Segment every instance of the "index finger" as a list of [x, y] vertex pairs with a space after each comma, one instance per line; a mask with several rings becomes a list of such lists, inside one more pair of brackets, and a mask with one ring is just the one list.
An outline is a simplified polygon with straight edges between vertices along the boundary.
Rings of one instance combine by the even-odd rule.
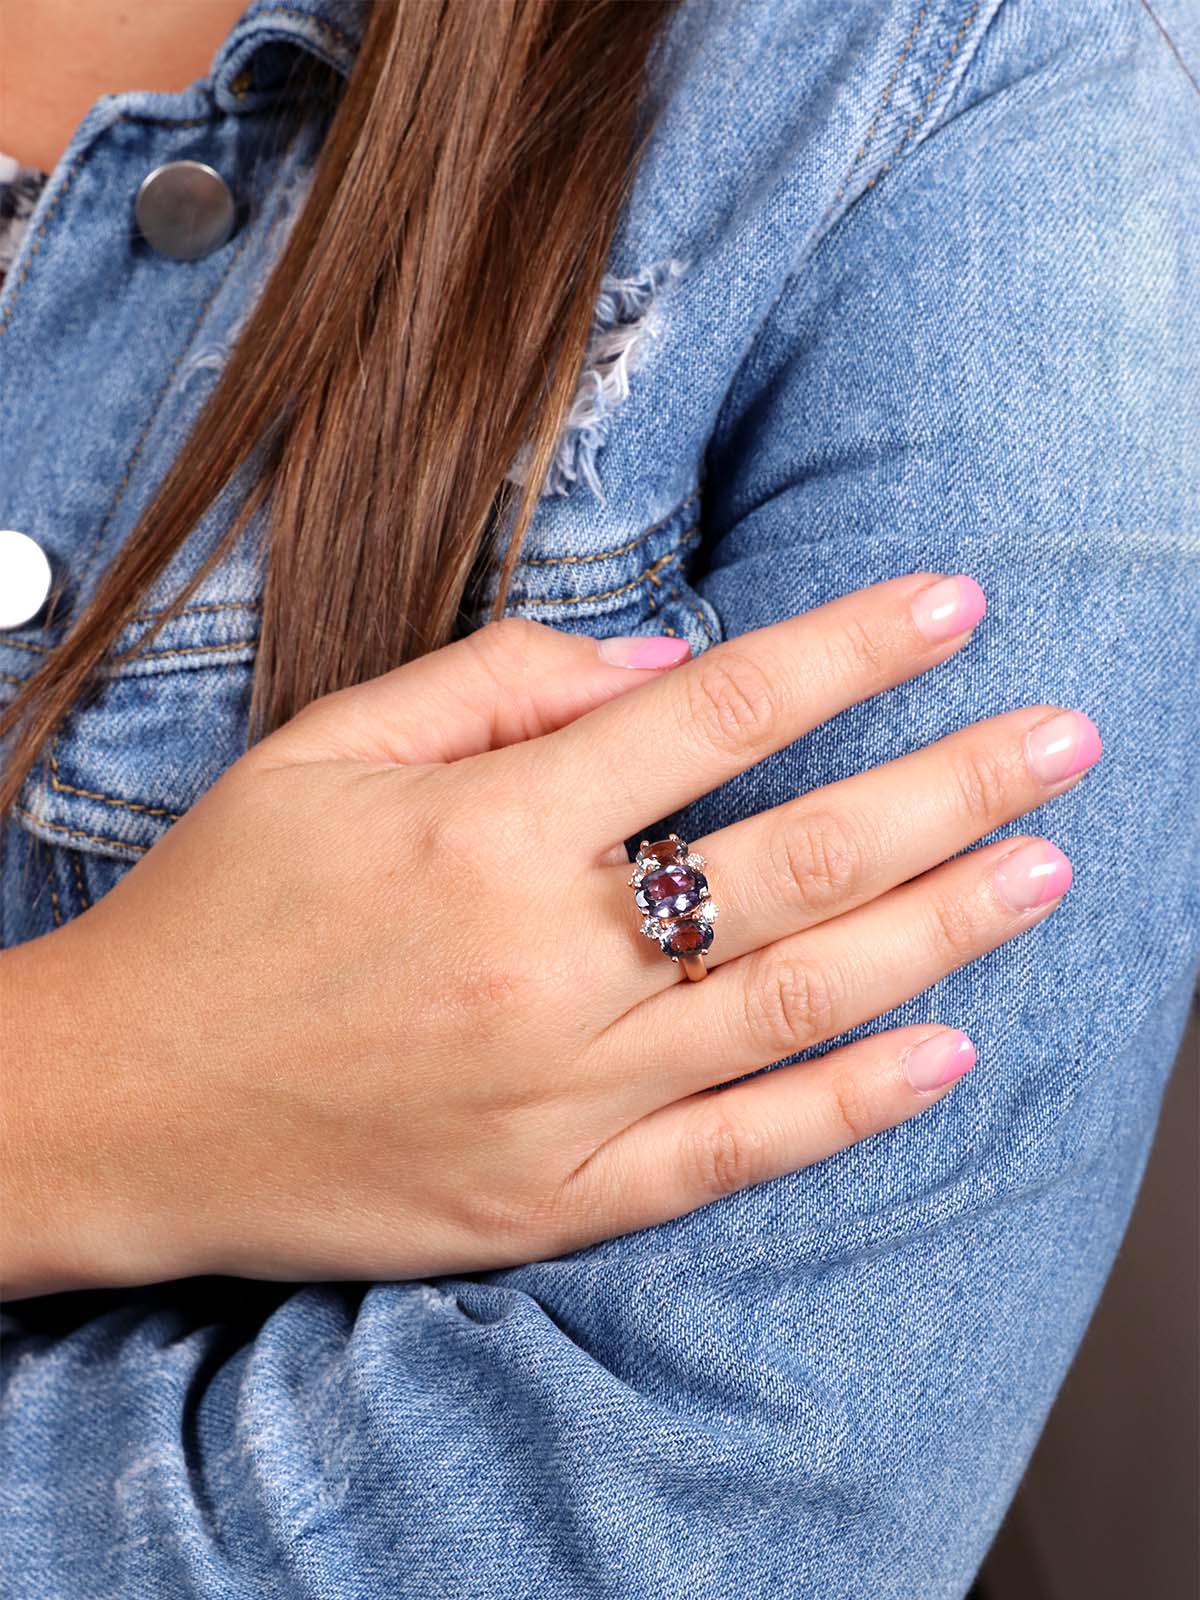
[[537, 763], [530, 775], [530, 793], [571, 796], [562, 809], [592, 832], [599, 847], [669, 814], [787, 745], [842, 710], [931, 668], [960, 648], [985, 611], [985, 595], [972, 577], [919, 573], [870, 586], [806, 612], [721, 643], [663, 678], [590, 712], [560, 730], [519, 748], [521, 757]]

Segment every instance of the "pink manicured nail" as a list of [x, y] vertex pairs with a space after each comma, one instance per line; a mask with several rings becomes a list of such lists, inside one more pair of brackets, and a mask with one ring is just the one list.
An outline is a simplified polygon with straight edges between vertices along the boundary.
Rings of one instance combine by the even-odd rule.
[[1000, 898], [1014, 911], [1025, 911], [1041, 906], [1065, 893], [1072, 883], [1072, 867], [1067, 857], [1048, 840], [1037, 840], [1025, 844], [1001, 859], [995, 870], [995, 881]]
[[926, 640], [932, 643], [945, 641], [973, 627], [982, 617], [986, 609], [986, 598], [979, 584], [969, 576], [959, 575], [940, 580], [918, 594], [912, 602], [912, 615], [917, 629]]
[[919, 1093], [929, 1093], [961, 1077], [976, 1063], [976, 1050], [968, 1036], [960, 1030], [948, 1029], [922, 1042], [909, 1051], [903, 1062], [905, 1073], [912, 1087]]
[[1078, 774], [1093, 765], [1102, 754], [1103, 746], [1098, 730], [1088, 717], [1077, 711], [1065, 711], [1038, 725], [1027, 734], [1025, 744], [1028, 764], [1035, 775], [1045, 783], [1058, 782]]
[[667, 636], [621, 636], [598, 640], [598, 650], [601, 658], [610, 664], [626, 668], [645, 669], [662, 669], [676, 666], [689, 657], [691, 648], [685, 639]]

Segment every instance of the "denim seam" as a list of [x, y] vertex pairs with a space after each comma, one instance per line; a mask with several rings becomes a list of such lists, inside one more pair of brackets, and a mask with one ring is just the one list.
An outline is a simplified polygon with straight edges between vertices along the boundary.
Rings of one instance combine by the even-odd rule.
[[700, 623], [710, 644], [717, 644], [717, 637], [712, 628], [711, 624], [697, 605], [683, 595], [680, 588], [676, 587], [671, 592], [673, 598], [690, 610]]
[[528, 568], [587, 563], [628, 553], [646, 541], [669, 524], [674, 517], [697, 501], [701, 491], [697, 488], [655, 524], [619, 546], [609, 549], [582, 554], [531, 558], [521, 561], [517, 564]]
[[19, 804], [14, 804], [13, 810], [38, 826], [47, 828], [70, 837], [108, 845], [142, 854], [147, 853], [149, 846], [139, 845], [126, 840], [112, 838], [69, 827], [43, 818]]
[[64, 782], [60, 779], [55, 746], [58, 741], [56, 737], [52, 745], [49, 758], [51, 786], [55, 791], [95, 800], [112, 806], [153, 816], [163, 816], [173, 821], [178, 820], [183, 814], [171, 812], [168, 808], [151, 806], [145, 803], [132, 802], [95, 791], [89, 791]]
[[84, 886], [80, 852], [74, 849], [71, 854], [78, 899], [82, 910], [90, 909], [90, 902]]
[[636, 588], [645, 582], [659, 583], [658, 573], [678, 558], [683, 547], [698, 528], [698, 524], [692, 524], [672, 547], [648, 566], [634, 578], [614, 588], [605, 591], [573, 594], [559, 597], [521, 599], [513, 604], [538, 607], [551, 607], [613, 598]]
[[41, 222], [27, 252], [19, 275], [13, 285], [9, 300], [0, 319], [0, 336], [7, 331], [11, 318], [13, 307], [29, 272], [33, 257], [40, 249], [47, 227], [70, 187], [91, 146], [89, 146], [77, 154], [59, 189]]
[[[191, 646], [170, 647], [161, 651], [149, 651], [128, 658], [130, 662], [145, 659], [155, 659], [170, 655], [194, 653], [200, 651], [221, 651], [256, 644], [256, 639], [245, 639], [223, 643], [216, 643]], [[224, 602], [185, 608], [169, 616], [168, 620], [201, 612], [212, 612], [224, 610], [260, 610], [260, 603], [256, 601]], [[35, 653], [49, 653], [59, 647], [36, 642], [12, 639], [3, 641], [4, 647]], [[166, 614], [170, 608], [163, 607], [162, 611], [136, 614], [130, 621], [149, 621]]]
[[853, 158], [838, 189], [830, 203], [819, 227], [823, 227], [848, 189], [855, 173], [870, 147], [880, 120], [889, 103], [903, 66], [914, 44], [932, 4], [932, 0], [924, 0], [884, 89], [874, 115], [867, 129], [859, 149]]
[[195, 654], [208, 654], [221, 653], [255, 647], [259, 641], [254, 636], [221, 643], [207, 643], [189, 646], [173, 647], [158, 651], [144, 651], [139, 654], [118, 658], [122, 664], [131, 666], [143, 661], [160, 660], [168, 660]]
[[55, 857], [50, 851], [48, 861], [48, 885], [50, 894], [54, 923], [56, 927], [63, 925], [64, 920], [55, 885]]
[[981, 0], [974, 0], [935, 76], [933, 83], [922, 101], [921, 109], [909, 124], [901, 139], [875, 175], [864, 186], [863, 195], [872, 191], [888, 172], [895, 161], [902, 153], [910, 138], [923, 122], [940, 86], [981, 10]]

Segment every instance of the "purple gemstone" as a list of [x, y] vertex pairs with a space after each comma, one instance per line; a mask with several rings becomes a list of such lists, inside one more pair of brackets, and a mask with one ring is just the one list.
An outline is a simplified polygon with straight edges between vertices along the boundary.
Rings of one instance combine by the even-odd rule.
[[638, 907], [650, 915], [661, 919], [677, 916], [692, 910], [700, 902], [700, 892], [706, 881], [702, 874], [679, 864], [673, 864], [647, 875], [643, 880], [635, 897]]

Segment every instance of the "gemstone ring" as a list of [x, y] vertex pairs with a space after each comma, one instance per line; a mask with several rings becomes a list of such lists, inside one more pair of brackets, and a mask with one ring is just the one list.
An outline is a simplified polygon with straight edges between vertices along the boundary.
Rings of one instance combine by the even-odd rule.
[[713, 922], [718, 912], [702, 870], [704, 858], [695, 852], [674, 832], [662, 841], [642, 840], [630, 880], [637, 906], [642, 915], [641, 934], [656, 940], [665, 954], [681, 965], [687, 978], [696, 982], [708, 975], [704, 953], [713, 941]]

